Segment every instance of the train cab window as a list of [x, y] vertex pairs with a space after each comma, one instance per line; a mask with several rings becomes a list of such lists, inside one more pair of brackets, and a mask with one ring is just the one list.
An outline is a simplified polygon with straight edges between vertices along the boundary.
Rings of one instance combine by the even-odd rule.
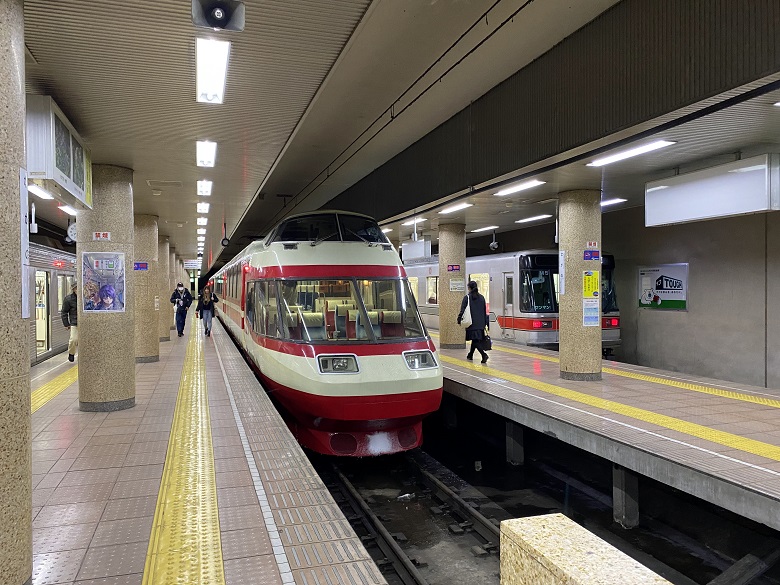
[[419, 288], [418, 290], [418, 277], [408, 277], [408, 282], [413, 296], [415, 300], [416, 303]]
[[257, 332], [256, 321], [256, 294], [255, 290], [256, 286], [256, 282], [248, 282], [246, 286], [245, 322], [246, 325], [254, 331]]
[[438, 276], [428, 276], [427, 279], [427, 292], [426, 296], [427, 300], [427, 304], [438, 305]]
[[289, 219], [280, 225], [274, 237], [274, 241], [290, 242], [305, 241], [313, 242], [328, 241], [340, 241], [340, 236], [335, 214], [315, 214], [311, 215]]
[[618, 306], [614, 278], [613, 269], [602, 265], [601, 281], [602, 293], [602, 311], [604, 314], [619, 311]]
[[421, 322], [415, 300], [407, 280], [393, 279], [384, 280], [365, 280], [359, 281], [361, 294], [366, 308], [366, 316], [365, 329], [371, 328], [374, 336], [377, 340], [382, 340], [425, 336], [425, 331]]
[[553, 272], [550, 270], [521, 270], [521, 287], [520, 310], [523, 312], [553, 312], [557, 311], [557, 302], [555, 302], [555, 291], [553, 285]]
[[375, 220], [370, 218], [357, 215], [339, 214], [338, 215], [342, 236], [342, 240], [346, 242], [359, 241], [374, 243], [390, 243]]

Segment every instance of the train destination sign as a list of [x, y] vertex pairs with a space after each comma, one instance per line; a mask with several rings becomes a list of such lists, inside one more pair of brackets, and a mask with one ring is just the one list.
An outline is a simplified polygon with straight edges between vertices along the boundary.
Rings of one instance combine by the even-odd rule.
[[688, 263], [670, 264], [647, 267], [638, 267], [638, 287], [639, 295], [638, 304], [639, 308], [675, 310], [687, 310], [687, 298], [688, 266]]

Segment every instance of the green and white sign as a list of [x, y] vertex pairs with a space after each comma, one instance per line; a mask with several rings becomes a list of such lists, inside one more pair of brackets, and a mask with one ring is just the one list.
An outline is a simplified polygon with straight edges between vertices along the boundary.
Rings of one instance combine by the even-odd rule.
[[678, 264], [668, 264], [646, 267], [639, 267], [638, 276], [639, 308], [675, 310], [687, 310], [688, 266], [687, 262]]

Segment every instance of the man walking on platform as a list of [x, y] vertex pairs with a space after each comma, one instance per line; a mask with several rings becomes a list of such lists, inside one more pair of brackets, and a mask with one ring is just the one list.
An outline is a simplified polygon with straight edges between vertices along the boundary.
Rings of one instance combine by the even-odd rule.
[[189, 290], [184, 288], [183, 282], [179, 282], [170, 299], [171, 303], [175, 306], [176, 314], [176, 325], [179, 337], [183, 336], [186, 319], [187, 311], [193, 300], [193, 298]]
[[68, 361], [74, 362], [79, 340], [78, 336], [77, 319], [77, 282], [73, 281], [71, 288], [71, 294], [65, 297], [61, 309], [61, 317], [64, 327], [71, 332], [68, 345]]

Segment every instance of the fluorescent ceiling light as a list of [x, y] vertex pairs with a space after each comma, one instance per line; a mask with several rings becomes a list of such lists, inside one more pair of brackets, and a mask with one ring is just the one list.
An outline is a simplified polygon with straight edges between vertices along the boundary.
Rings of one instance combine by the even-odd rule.
[[208, 225], [207, 224], [208, 219], [205, 217], [198, 217], [197, 220], [197, 225], [202, 226]]
[[212, 181], [206, 180], [198, 180], [197, 183], [197, 195], [202, 196], [210, 196], [212, 189]]
[[658, 140], [638, 147], [595, 160], [586, 165], [596, 167], [606, 165], [642, 154], [646, 153], [675, 144], [675, 142], [662, 140]]
[[38, 197], [42, 199], [49, 200], [53, 199], [53, 196], [47, 191], [41, 187], [32, 183], [31, 185], [28, 185], [28, 191], [32, 193]]
[[427, 221], [425, 218], [416, 218], [414, 219], [409, 221], [402, 224], [404, 226], [410, 226]]
[[203, 103], [219, 104], [223, 103], [230, 46], [230, 42], [198, 38], [196, 41], [197, 77], [196, 81], [197, 101]]
[[669, 187], [665, 185], [660, 185], [662, 186], [651, 187], [653, 188], [646, 189], [646, 193], [648, 193], [661, 190], [666, 189]]
[[727, 172], [734, 173], [740, 173], [758, 171], [766, 171], [767, 167], [764, 163], [759, 165], [754, 165], [746, 167], [734, 169]]
[[197, 213], [208, 213], [209, 211], [210, 204], [201, 202], [197, 204]]
[[546, 183], [543, 181], [533, 179], [534, 180], [525, 181], [510, 187], [501, 190], [494, 194], [497, 196], [504, 196], [508, 195], [532, 188]]
[[780, 101], [773, 104], [773, 105], [777, 107], [780, 107]]
[[543, 215], [534, 216], [515, 221], [515, 223], [523, 223], [536, 221], [550, 218], [553, 216], [549, 214], [541, 214]]
[[66, 213], [70, 215], [74, 216], [78, 215], [75, 209], [68, 205], [62, 205], [58, 207], [60, 208], [59, 209]]
[[384, 228], [383, 230], [382, 228], [382, 233], [388, 233], [394, 231], [390, 228]]
[[209, 141], [196, 141], [196, 152], [197, 166], [204, 167], [214, 167], [216, 156], [217, 143]]
[[612, 205], [625, 202], [628, 200], [621, 198], [612, 198], [614, 199], [610, 199], [602, 201], [600, 205], [603, 207]]
[[198, 228], [197, 230], [197, 234], [200, 235], [205, 235], [207, 230], [204, 228]]
[[473, 204], [468, 203], [460, 203], [446, 208], [440, 211], [439, 214], [447, 214], [456, 212], [467, 208], [473, 206]]
[[205, 236], [198, 236], [197, 239], [198, 242], [205, 242]]
[[498, 229], [499, 226], [489, 226], [481, 228], [473, 230], [472, 229], [472, 233], [476, 233], [490, 230], [497, 229]]

